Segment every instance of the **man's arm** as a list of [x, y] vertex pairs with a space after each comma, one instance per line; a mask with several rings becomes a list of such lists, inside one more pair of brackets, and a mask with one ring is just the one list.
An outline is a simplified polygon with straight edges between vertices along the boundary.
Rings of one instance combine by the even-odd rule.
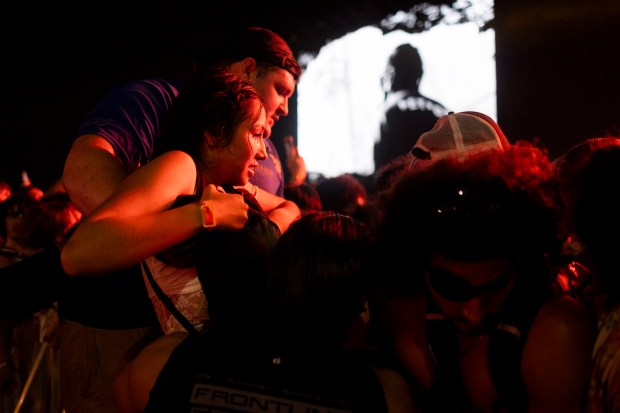
[[593, 340], [593, 324], [586, 310], [577, 302], [568, 298], [561, 298], [546, 304], [537, 316], [528, 337], [522, 360], [522, 372], [528, 395], [528, 413], [581, 412], [584, 399]]
[[85, 215], [90, 214], [93, 209], [103, 202], [128, 175], [124, 165], [117, 159], [113, 149], [107, 140], [97, 135], [89, 134], [78, 137], [71, 148], [65, 163], [62, 179], [63, 186], [78, 209]]
[[292, 222], [300, 216], [301, 212], [299, 208], [295, 203], [261, 189], [251, 184], [247, 184], [245, 187], [251, 194], [255, 195], [256, 199], [272, 221], [279, 227], [281, 233], [284, 233], [288, 228]]

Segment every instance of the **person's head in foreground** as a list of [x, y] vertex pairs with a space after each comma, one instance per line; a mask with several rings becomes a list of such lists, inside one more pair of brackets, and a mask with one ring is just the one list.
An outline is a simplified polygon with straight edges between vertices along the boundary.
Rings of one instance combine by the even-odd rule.
[[357, 322], [368, 318], [366, 303], [371, 272], [373, 268], [365, 224], [351, 217], [338, 213], [322, 211], [312, 212], [299, 218], [282, 236], [273, 251], [270, 263], [270, 280], [268, 305], [287, 333], [300, 334], [297, 338], [306, 337], [296, 342], [303, 345], [337, 347], [344, 343]]
[[288, 44], [280, 35], [268, 29], [260, 27], [249, 27], [242, 30], [232, 30], [228, 32], [222, 33], [218, 41], [208, 43], [207, 48], [196, 51], [194, 57], [195, 63], [200, 70], [225, 69], [243, 76], [250, 80], [263, 99], [267, 116], [266, 138], [270, 136], [272, 127], [280, 118], [289, 115], [288, 100], [293, 94], [302, 72], [301, 68]]
[[[551, 164], [544, 152], [532, 146], [523, 144], [514, 146], [506, 151], [487, 151], [471, 155], [462, 160], [456, 157], [444, 158], [423, 169], [410, 171], [401, 175], [392, 186], [383, 206], [383, 219], [379, 226], [378, 237], [382, 255], [383, 275], [388, 282], [415, 292], [426, 291], [442, 310], [461, 330], [474, 332], [488, 329], [516, 289], [531, 290], [530, 294], [541, 294], [547, 291], [551, 272], [546, 259], [557, 253], [556, 211]], [[407, 270], [395, 272], [396, 266]]]

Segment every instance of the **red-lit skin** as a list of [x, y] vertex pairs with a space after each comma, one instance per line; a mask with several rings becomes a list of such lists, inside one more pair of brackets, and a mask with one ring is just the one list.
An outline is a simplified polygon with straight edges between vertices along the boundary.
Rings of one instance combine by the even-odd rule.
[[267, 69], [258, 67], [256, 61], [252, 58], [247, 58], [230, 66], [230, 71], [237, 74], [246, 75], [249, 80], [251, 80], [262, 99], [264, 104], [267, 117], [266, 133], [265, 137], [270, 137], [272, 127], [280, 118], [288, 115], [288, 101], [293, 94], [296, 86], [296, 82], [292, 74], [282, 68], [271, 66]]
[[[130, 173], [112, 146], [104, 137], [94, 134], [86, 134], [78, 137], [74, 142], [66, 159], [61, 182], [64, 190], [70, 195], [72, 201], [85, 216], [89, 215], [117, 189]], [[255, 87], [262, 96], [267, 113], [267, 120], [265, 124], [265, 137], [270, 137], [272, 126], [279, 118], [288, 114], [288, 100], [295, 90], [296, 82], [290, 72], [274, 67], [265, 68], [258, 67], [253, 59], [244, 59], [243, 64], [237, 62], [227, 69], [233, 73], [246, 76], [255, 82]], [[254, 188], [247, 188], [256, 194], [256, 198], [270, 218], [284, 232], [288, 226], [301, 213], [296, 204], [265, 191]], [[160, 217], [154, 214], [151, 225], [153, 229], [147, 237], [164, 239], [168, 235], [162, 230], [166, 225], [160, 225], [169, 220], [180, 220], [193, 227], [200, 224], [196, 221], [197, 217], [201, 219], [200, 211], [196, 210], [196, 205], [178, 208], [184, 212], [183, 217], [173, 215], [182, 211], [175, 211]], [[127, 235], [133, 237], [134, 241], [130, 241], [119, 246], [110, 241], [100, 242], [99, 249], [103, 251], [121, 251], [121, 256], [124, 252], [122, 246], [137, 243], [144, 237], [137, 227], [134, 234], [128, 231]], [[240, 201], [236, 194], [226, 198], [212, 186], [206, 188], [203, 197], [211, 201], [236, 200], [232, 207], [248, 208], [246, 204]], [[181, 179], [195, 177], [195, 168], [185, 171], [180, 170], [175, 174]], [[219, 227], [227, 223], [224, 215], [215, 218]], [[75, 273], [89, 268], [73, 268]], [[77, 253], [79, 261], [88, 263], [88, 259], [80, 259]], [[113, 359], [118, 357], [106, 350]], [[146, 198], [139, 198], [141, 202], [147, 203]], [[191, 234], [203, 229], [187, 231]], [[127, 139], [139, 138], [131, 135]], [[127, 259], [131, 261], [141, 255]], [[180, 159], [179, 167], [185, 159]], [[180, 229], [181, 223], [175, 225]], [[150, 225], [145, 222], [146, 229]], [[134, 334], [130, 329], [129, 333]]]
[[[62, 261], [66, 272], [71, 275], [93, 275], [110, 272], [133, 265], [190, 237], [202, 230], [202, 212], [198, 202], [171, 209], [170, 207], [179, 195], [190, 195], [194, 193], [197, 175], [195, 163], [188, 154], [180, 151], [170, 151], [154, 159], [134, 172], [121, 184], [116, 192], [82, 222], [62, 251]], [[261, 111], [259, 119], [254, 122], [244, 121], [237, 130], [230, 145], [222, 148], [209, 148], [203, 155], [207, 171], [207, 186], [202, 195], [202, 200], [206, 200], [211, 208], [218, 228], [225, 230], [240, 230], [246, 222], [248, 206], [240, 195], [226, 193], [215, 186], [225, 183], [244, 185], [253, 174], [258, 160], [266, 157], [263, 135], [266, 123], [265, 112], [256, 100], [257, 109]], [[261, 191], [259, 200], [268, 213], [280, 205], [280, 198]], [[298, 214], [298, 208], [291, 211], [292, 215]]]
[[[125, 178], [129, 174], [116, 157], [115, 151], [107, 140], [100, 136], [91, 134], [78, 137], [72, 146], [65, 163], [62, 180], [63, 187], [69, 194], [72, 200], [81, 212], [87, 215], [106, 199]], [[229, 68], [230, 72], [244, 76], [253, 82], [263, 101], [265, 108], [267, 119], [265, 126], [265, 137], [269, 137], [274, 123], [282, 117], [288, 115], [288, 100], [293, 94], [296, 86], [296, 82], [292, 74], [285, 70], [275, 66], [271, 66], [267, 68], [259, 67], [253, 58], [246, 58], [238, 62], [233, 63]]]
[[[533, 324], [526, 343], [521, 363], [522, 373], [527, 388], [529, 413], [556, 412], [579, 412], [593, 339], [590, 319], [586, 310], [580, 304], [568, 297], [553, 300], [542, 307]], [[504, 288], [493, 293], [487, 293], [464, 302], [452, 302], [440, 296], [429, 286], [430, 293], [445, 314], [454, 321], [458, 331], [459, 361], [465, 387], [469, 398], [480, 412], [492, 412], [496, 394], [488, 368], [487, 350], [488, 336], [483, 333], [484, 318], [500, 309], [514, 283], [514, 279]], [[401, 363], [418, 384], [427, 391], [432, 387], [434, 366], [426, 341], [424, 322], [426, 299], [422, 294], [401, 299], [382, 299], [381, 315], [385, 320], [395, 350]], [[445, 269], [468, 280], [472, 286], [484, 284], [501, 274], [511, 264], [508, 258], [476, 262], [461, 262], [449, 260], [436, 254], [431, 259], [432, 265]]]
[[266, 121], [264, 108], [262, 108], [260, 118], [256, 123], [244, 122], [236, 132], [229, 146], [222, 148], [211, 148], [205, 151], [203, 155], [207, 169], [208, 181], [217, 185], [224, 183], [240, 186], [246, 185], [250, 177], [254, 176], [255, 170], [258, 166], [258, 160], [266, 159], [267, 155], [264, 140], [264, 136]]

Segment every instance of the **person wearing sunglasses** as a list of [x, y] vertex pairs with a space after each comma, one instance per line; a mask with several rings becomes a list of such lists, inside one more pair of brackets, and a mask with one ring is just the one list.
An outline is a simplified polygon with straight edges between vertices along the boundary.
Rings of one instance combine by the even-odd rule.
[[561, 243], [558, 233], [558, 214], [551, 162], [544, 151], [527, 142], [519, 142], [504, 151], [492, 150], [470, 155], [462, 159], [447, 157], [425, 168], [402, 172], [381, 201], [382, 214], [374, 229], [380, 268], [375, 306], [379, 308], [376, 322], [385, 336], [387, 361], [396, 363], [405, 373], [415, 391], [415, 401], [422, 411], [464, 412], [578, 412], [583, 407], [586, 376], [592, 344], [592, 324], [585, 307], [556, 287], [553, 274]]

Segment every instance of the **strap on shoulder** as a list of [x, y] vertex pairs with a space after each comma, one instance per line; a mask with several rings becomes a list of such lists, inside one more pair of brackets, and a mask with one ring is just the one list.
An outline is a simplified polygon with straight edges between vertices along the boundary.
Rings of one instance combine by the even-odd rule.
[[195, 326], [188, 320], [174, 304], [168, 296], [164, 292], [158, 284], [152, 275], [146, 263], [143, 260], [140, 264], [147, 277], [147, 278], [153, 289], [156, 293], [158, 297], [166, 307], [182, 326], [186, 329], [188, 333], [193, 334], [197, 334], [199, 333]]

